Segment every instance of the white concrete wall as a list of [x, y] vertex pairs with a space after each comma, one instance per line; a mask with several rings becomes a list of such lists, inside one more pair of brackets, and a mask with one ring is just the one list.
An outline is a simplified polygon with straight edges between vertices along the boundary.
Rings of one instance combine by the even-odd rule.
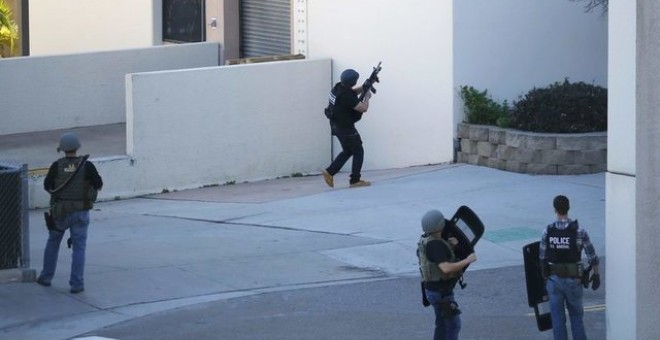
[[[380, 0], [353, 1], [345, 0], [307, 1], [307, 49], [309, 58], [332, 58], [333, 82], [337, 82], [342, 71], [347, 68], [354, 68], [361, 74], [361, 83], [379, 61], [383, 62], [383, 69], [380, 75], [381, 83], [376, 85], [378, 92], [371, 100], [369, 110], [357, 125], [364, 141], [365, 155], [364, 169], [394, 168], [452, 161], [453, 157], [452, 133], [454, 124], [452, 117], [453, 84], [452, 41], [452, 1], [419, 0], [415, 1], [384, 2]], [[324, 91], [329, 92], [332, 84], [328, 82]], [[334, 153], [338, 152], [340, 148], [335, 140]], [[329, 137], [329, 127], [324, 133]], [[324, 106], [325, 99], [318, 106]]]
[[114, 0], [110, 1], [98, 0], [30, 0], [29, 5], [30, 55], [34, 56], [110, 50], [146, 47], [162, 44], [162, 0]]
[[637, 0], [637, 49], [636, 124], [636, 152], [640, 155], [636, 159], [635, 211], [636, 215], [635, 221], [636, 239], [635, 249], [636, 257], [635, 265], [637, 272], [636, 279], [636, 333], [638, 339], [660, 339], [660, 327], [658, 327], [658, 316], [660, 312], [660, 274], [658, 262], [660, 258], [660, 233], [657, 228], [660, 217], [660, 173], [658, 148], [660, 147], [660, 96], [660, 47], [657, 43], [660, 39], [660, 3], [656, 0]]
[[583, 81], [606, 87], [608, 83], [607, 74], [607, 58], [608, 20], [599, 9], [589, 13], [584, 12], [584, 2], [548, 0], [462, 0], [454, 2], [454, 82], [456, 93], [455, 117], [459, 122], [464, 119], [462, 100], [458, 94], [459, 86], [468, 85], [481, 90], [486, 89], [498, 101], [507, 100], [511, 102], [535, 87], [543, 87], [568, 77], [571, 82]]
[[196, 44], [170, 45], [126, 50], [50, 56], [0, 59], [0, 79], [9, 79], [13, 81], [0, 81], [0, 122], [11, 122], [11, 124], [0, 124], [0, 135], [125, 122], [126, 117], [125, 100], [125, 74], [135, 72], [217, 66], [219, 59], [219, 49], [216, 43], [200, 43]]
[[606, 177], [606, 255], [607, 261], [606, 292], [607, 338], [612, 340], [627, 339], [642, 339], [637, 336], [636, 323], [637, 315], [636, 310], [638, 270], [635, 264], [637, 259], [636, 244], [637, 233], [636, 218], [636, 123], [637, 109], [636, 105], [637, 63], [636, 43], [637, 39], [637, 21], [635, 1], [611, 1], [609, 5], [609, 43], [608, 90], [608, 173]]
[[223, 184], [228, 181], [240, 181], [271, 178], [299, 173], [320, 172], [330, 153], [327, 132], [328, 125], [320, 104], [327, 100], [327, 85], [330, 79], [330, 60], [280, 62], [230, 66], [190, 70], [133, 74], [127, 77], [127, 96], [128, 155], [134, 159], [142, 190], [152, 191], [156, 189], [194, 187], [206, 184]]
[[[606, 177], [606, 224], [605, 243], [606, 271], [605, 282], [607, 309], [606, 308], [607, 339], [613, 340], [626, 339], [640, 339], [635, 335], [636, 305], [635, 298], [637, 294], [636, 284], [638, 271], [635, 265], [636, 257], [636, 230], [635, 217], [636, 213], [635, 198], [635, 186], [636, 180], [634, 176], [625, 176], [607, 172]], [[612, 144], [611, 140], [608, 145]]]

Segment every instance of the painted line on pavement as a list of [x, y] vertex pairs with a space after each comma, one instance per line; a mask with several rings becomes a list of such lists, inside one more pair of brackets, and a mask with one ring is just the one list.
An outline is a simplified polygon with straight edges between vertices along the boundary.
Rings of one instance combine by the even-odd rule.
[[[584, 312], [595, 312], [602, 311], [606, 309], [606, 304], [597, 304], [599, 305], [585, 306], [583, 308]], [[535, 314], [533, 313], [527, 313], [526, 315], [528, 316], [535, 317]]]

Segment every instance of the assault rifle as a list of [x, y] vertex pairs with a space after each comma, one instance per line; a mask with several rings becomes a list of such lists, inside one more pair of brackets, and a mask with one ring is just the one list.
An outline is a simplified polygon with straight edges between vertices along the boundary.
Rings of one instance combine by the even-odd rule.
[[366, 95], [367, 92], [370, 91], [375, 94], [376, 90], [373, 86], [374, 81], [375, 82], [379, 82], [378, 74], [381, 70], [382, 69], [381, 64], [383, 62], [379, 62], [377, 66], [373, 68], [373, 70], [371, 74], [368, 79], [366, 79], [362, 86], [363, 91], [362, 92], [359, 97], [359, 100], [362, 101]]

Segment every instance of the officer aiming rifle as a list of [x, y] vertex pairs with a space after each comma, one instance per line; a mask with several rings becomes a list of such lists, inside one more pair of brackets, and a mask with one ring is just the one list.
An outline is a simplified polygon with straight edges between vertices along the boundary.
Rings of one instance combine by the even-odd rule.
[[379, 62], [377, 66], [373, 68], [373, 70], [371, 74], [368, 79], [366, 79], [362, 86], [363, 91], [362, 92], [359, 97], [359, 101], [363, 101], [366, 94], [366, 93], [370, 91], [375, 94], [376, 90], [373, 86], [374, 81], [375, 82], [379, 82], [378, 74], [381, 70], [382, 69], [381, 64], [383, 62]]
[[379, 82], [378, 75], [381, 69], [380, 61], [369, 77], [361, 87], [356, 85], [359, 78], [359, 73], [353, 69], [346, 69], [341, 73], [340, 82], [336, 83], [331, 91], [328, 101], [328, 105], [324, 111], [325, 116], [329, 119], [332, 133], [340, 142], [342, 150], [327, 168], [322, 172], [325, 183], [330, 187], [334, 187], [334, 175], [338, 173], [351, 156], [352, 162], [349, 187], [353, 188], [369, 186], [371, 182], [361, 179], [361, 170], [364, 158], [364, 151], [361, 137], [355, 125], [368, 110], [370, 97], [377, 91], [373, 88], [373, 82]]

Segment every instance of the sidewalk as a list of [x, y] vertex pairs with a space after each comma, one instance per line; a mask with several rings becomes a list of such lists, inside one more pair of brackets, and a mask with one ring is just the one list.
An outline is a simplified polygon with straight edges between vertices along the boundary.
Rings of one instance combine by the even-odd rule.
[[100, 157], [120, 155], [126, 154], [126, 127], [125, 123], [91, 126], [58, 130], [54, 130], [7, 135], [0, 135], [0, 161], [12, 164], [28, 164], [28, 170], [48, 169], [52, 162], [63, 155], [56, 151], [61, 134], [67, 132], [74, 132], [80, 137], [82, 144], [79, 155], [90, 154], [94, 157]]
[[[87, 251], [86, 291], [77, 295], [69, 294], [68, 280], [71, 251], [62, 247], [57, 274], [50, 289], [30, 282], [0, 284], [0, 339], [66, 339], [109, 325], [182, 306], [262, 293], [387, 278], [418, 275], [415, 252], [421, 229], [419, 221], [424, 212], [432, 208], [441, 209], [448, 219], [461, 205], [468, 205], [480, 216], [487, 230], [477, 247], [478, 260], [469, 270], [505, 267], [522, 264], [521, 246], [539, 239], [542, 230], [554, 217], [551, 201], [556, 194], [566, 194], [571, 200], [571, 214], [588, 230], [599, 255], [604, 256], [605, 174], [574, 176], [531, 176], [466, 165], [440, 165], [364, 173], [365, 178], [374, 182], [371, 187], [348, 189], [348, 176], [344, 172], [336, 176], [336, 189], [326, 187], [320, 175], [207, 188], [97, 204], [92, 214]], [[40, 270], [46, 235], [42, 222], [42, 211], [30, 211], [32, 268]]]

